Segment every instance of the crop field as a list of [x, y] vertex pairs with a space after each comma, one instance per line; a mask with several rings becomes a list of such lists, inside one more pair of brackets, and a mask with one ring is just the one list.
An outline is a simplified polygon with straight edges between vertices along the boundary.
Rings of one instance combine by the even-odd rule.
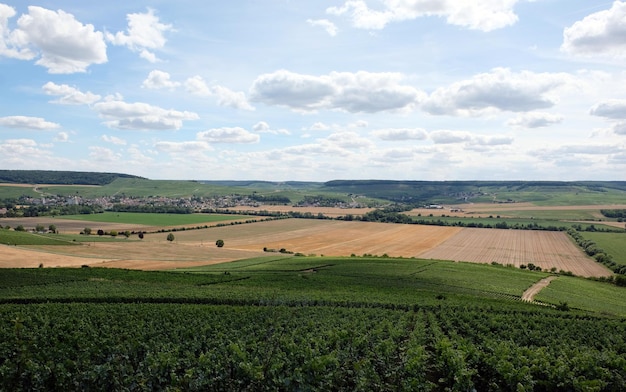
[[[211, 228], [207, 233], [224, 240], [228, 248], [252, 251], [261, 251], [265, 248], [278, 250], [283, 249], [289, 251], [310, 254], [336, 256], [362, 255], [364, 254], [412, 257], [437, 245], [456, 233], [460, 229], [448, 227], [433, 227], [414, 225], [401, 225], [366, 222], [352, 222], [324, 220], [285, 219], [244, 225]], [[178, 234], [179, 241], [188, 242], [196, 242], [201, 239], [202, 232], [189, 231]]]
[[[89, 264], [123, 268], [152, 269], [169, 269], [203, 265], [271, 255], [281, 256], [280, 250], [307, 255], [341, 256], [366, 255], [397, 257], [416, 257], [429, 259], [508, 264], [518, 267], [522, 264], [532, 263], [546, 270], [554, 268], [583, 276], [606, 276], [611, 274], [609, 270], [588, 257], [562, 232], [462, 228], [418, 225], [387, 224], [383, 223], [308, 219], [281, 219], [244, 224], [174, 232], [175, 241], [166, 241], [167, 233], [146, 234], [143, 240], [139, 241], [134, 236], [127, 240], [111, 242], [83, 242], [81, 246], [48, 245], [44, 244], [29, 246], [28, 251], [35, 250], [52, 254], [50, 262], [44, 262], [44, 266], [63, 265], [63, 255], [79, 258]], [[20, 260], [19, 249], [12, 249], [13, 257], [5, 256], [4, 266], [23, 266], [25, 261]], [[225, 242], [224, 248], [216, 248], [215, 243], [219, 238]], [[76, 265], [76, 261], [71, 261], [71, 265]]]
[[[520, 301], [521, 291], [547, 274], [497, 266], [412, 259], [307, 257], [265, 258], [206, 267], [200, 272], [150, 272], [95, 268], [53, 269], [7, 269], [0, 277], [0, 390], [201, 390], [250, 391], [297, 390], [406, 391], [470, 390], [485, 391], [518, 390], [624, 390], [626, 386], [626, 308], [615, 300], [607, 312], [593, 303], [602, 298], [622, 298], [626, 289], [603, 283], [568, 277], [564, 287], [576, 287], [578, 281], [585, 284], [584, 292], [604, 292], [602, 297], [589, 297], [585, 306], [564, 311]], [[559, 277], [549, 286], [558, 291], [558, 301], [568, 294], [555, 284], [566, 277]]]
[[626, 233], [590, 233], [584, 232], [582, 234], [583, 238], [594, 241], [598, 247], [602, 249], [613, 258], [614, 261], [619, 264], [626, 265]]
[[496, 262], [502, 264], [512, 264], [517, 267], [523, 264], [533, 264], [547, 270], [554, 268], [558, 271], [568, 271], [580, 276], [607, 276], [613, 274], [610, 270], [584, 255], [581, 251], [568, 237], [565, 233], [560, 232], [463, 228], [463, 230], [440, 245], [432, 249], [419, 254], [419, 258], [426, 258], [484, 263]]
[[106, 212], [98, 214], [92, 214], [72, 215], [62, 216], [61, 219], [78, 220], [88, 222], [97, 222], [127, 224], [131, 225], [158, 226], [166, 227], [206, 223], [235, 220], [250, 218], [249, 216], [235, 215], [205, 214], [170, 214], [119, 212]]

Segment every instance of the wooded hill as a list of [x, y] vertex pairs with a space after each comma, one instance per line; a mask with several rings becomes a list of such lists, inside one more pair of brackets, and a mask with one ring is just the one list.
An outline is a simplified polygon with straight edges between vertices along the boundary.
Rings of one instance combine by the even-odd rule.
[[113, 173], [89, 172], [65, 171], [35, 170], [0, 170], [0, 183], [37, 184], [83, 185], [106, 185], [118, 178], [143, 178], [137, 176], [125, 174]]

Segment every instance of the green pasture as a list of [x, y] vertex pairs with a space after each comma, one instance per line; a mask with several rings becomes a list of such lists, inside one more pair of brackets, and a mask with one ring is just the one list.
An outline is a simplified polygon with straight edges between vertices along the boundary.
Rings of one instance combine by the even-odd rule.
[[31, 197], [40, 197], [41, 195], [35, 192], [32, 187], [26, 187], [8, 186], [0, 184], [0, 200], [9, 199], [17, 199], [22, 196]]
[[598, 247], [602, 249], [613, 258], [615, 262], [622, 265], [626, 265], [626, 233], [602, 233], [582, 232], [581, 235], [586, 239], [594, 241]]
[[45, 235], [26, 232], [20, 232], [12, 230], [0, 229], [0, 244], [11, 245], [71, 245], [72, 241], [60, 236], [52, 235]]
[[530, 202], [539, 206], [549, 206], [566, 205], [570, 206], [585, 205], [622, 204], [625, 202], [625, 192], [621, 190], [606, 188], [602, 188], [602, 190], [591, 190], [587, 187], [579, 186], [570, 186], [568, 187], [516, 187], [509, 189], [491, 189], [497, 201], [513, 200], [517, 202]]
[[211, 223], [251, 218], [248, 216], [241, 215], [201, 214], [171, 214], [149, 213], [115, 212], [103, 212], [105, 213], [93, 214], [67, 215], [58, 218], [92, 222], [114, 223], [125, 224], [134, 224], [152, 226], [172, 226], [189, 225], [205, 223]]
[[[568, 221], [564, 221], [552, 219], [534, 219], [526, 218], [504, 217], [494, 214], [492, 218], [486, 217], [487, 218], [469, 217], [438, 216], [434, 212], [432, 217], [427, 215], [417, 216], [412, 216], [413, 221], [417, 222], [420, 221], [431, 222], [434, 224], [441, 222], [446, 225], [453, 226], [463, 226], [474, 227], [488, 226], [495, 227], [496, 224], [506, 223], [509, 228], [559, 228], [563, 227], [566, 229], [580, 226], [584, 231], [592, 225], [598, 229], [613, 231], [619, 231], [621, 229], [602, 224], [602, 222], [592, 223], [585, 223]], [[507, 211], [506, 215], [509, 215]]]
[[626, 287], [619, 287], [612, 285], [575, 277], [561, 276], [554, 280], [535, 297], [536, 300], [552, 304], [566, 303], [572, 308], [604, 314], [618, 315], [621, 317], [626, 317]]

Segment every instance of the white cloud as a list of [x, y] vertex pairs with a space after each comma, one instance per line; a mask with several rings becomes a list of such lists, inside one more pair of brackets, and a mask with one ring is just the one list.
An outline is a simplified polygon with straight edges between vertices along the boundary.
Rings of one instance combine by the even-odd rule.
[[465, 142], [472, 140], [472, 135], [468, 132], [463, 131], [441, 130], [437, 130], [430, 132], [429, 136], [432, 141], [437, 144], [451, 144]]
[[60, 128], [59, 124], [46, 121], [42, 118], [37, 117], [19, 116], [9, 116], [7, 117], [0, 117], [0, 126], [10, 128], [20, 129], [41, 130], [47, 130]]
[[298, 111], [315, 111], [321, 109], [335, 109], [353, 113], [364, 112], [372, 113], [386, 111], [409, 110], [425, 97], [424, 93], [410, 86], [402, 85], [403, 75], [396, 73], [373, 73], [361, 71], [356, 73], [340, 72], [333, 72], [328, 75], [314, 76], [294, 73], [284, 70], [280, 70], [270, 74], [263, 74], [255, 80], [251, 89], [251, 100], [271, 105], [286, 106]]
[[326, 139], [323, 139], [323, 143], [325, 143], [340, 147], [346, 149], [361, 149], [372, 148], [375, 146], [374, 143], [367, 139], [362, 137], [356, 132], [340, 132], [329, 135]]
[[328, 125], [321, 122], [316, 122], [308, 128], [304, 129], [306, 130], [313, 131], [326, 131], [331, 129], [331, 126]]
[[191, 153], [196, 152], [209, 151], [213, 149], [207, 142], [203, 141], [189, 141], [179, 142], [161, 141], [154, 144], [155, 149], [161, 152], [172, 153]]
[[316, 20], [308, 19], [307, 22], [310, 25], [314, 27], [320, 27], [324, 29], [330, 36], [336, 36], [338, 31], [338, 29], [335, 24], [334, 24], [330, 21], [326, 19], [322, 19]]
[[236, 143], [240, 144], [257, 143], [260, 141], [260, 135], [252, 133], [240, 127], [225, 127], [223, 128], [219, 128], [211, 129], [197, 133], [197, 139], [211, 143]]
[[125, 145], [127, 144], [126, 140], [113, 136], [109, 136], [105, 134], [101, 136], [101, 140], [105, 141], [105, 142], [117, 145]]
[[52, 82], [48, 82], [41, 87], [47, 95], [60, 96], [60, 98], [50, 102], [55, 103], [69, 105], [80, 105], [84, 104], [88, 105], [100, 100], [101, 96], [90, 92], [84, 93], [74, 87], [65, 84], [59, 85]]
[[448, 87], [440, 88], [434, 91], [423, 106], [424, 110], [431, 114], [442, 115], [479, 115], [496, 111], [503, 111], [520, 112], [548, 108], [553, 106], [559, 101], [555, 90], [573, 81], [571, 75], [560, 73], [535, 73], [528, 71], [514, 73], [506, 68], [496, 68], [490, 72], [476, 75], [471, 79], [455, 83]]
[[392, 141], [417, 140], [425, 140], [428, 136], [427, 132], [423, 129], [419, 128], [393, 128], [391, 129], [383, 129], [372, 131], [371, 134], [383, 140]]
[[143, 81], [142, 86], [143, 88], [154, 89], [161, 89], [165, 88], [170, 89], [174, 89], [179, 86], [180, 86], [180, 82], [175, 82], [170, 80], [170, 74], [159, 70], [154, 70], [149, 73], [147, 78]]
[[153, 63], [157, 61], [156, 55], [153, 51], [164, 47], [166, 42], [165, 33], [174, 29], [171, 25], [161, 23], [153, 9], [148, 9], [147, 13], [133, 13], [127, 15], [128, 27], [126, 32], [118, 32], [114, 34], [108, 33], [106, 35], [107, 40], [115, 45], [127, 46], [131, 50], [139, 53], [141, 57]]
[[613, 132], [618, 135], [626, 135], [626, 122], [619, 122], [615, 124], [614, 124], [612, 128]]
[[250, 105], [244, 93], [242, 92], [236, 92], [222, 86], [217, 85], [211, 86], [207, 85], [203, 78], [199, 76], [193, 76], [195, 77], [188, 78], [185, 84], [187, 91], [192, 94], [200, 96], [212, 97], [216, 97], [219, 105], [225, 107], [230, 107], [243, 110], [254, 110], [254, 107]]
[[518, 0], [484, 0], [462, 1], [412, 0], [382, 0], [384, 8], [380, 10], [371, 9], [364, 0], [348, 0], [340, 7], [329, 7], [326, 13], [337, 16], [348, 16], [354, 27], [363, 29], [374, 30], [382, 29], [389, 23], [416, 19], [422, 17], [434, 16], [445, 18], [447, 23], [476, 30], [490, 31], [515, 24], [518, 18], [513, 9]]
[[615, 1], [610, 9], [591, 14], [579, 21], [575, 22], [572, 26], [565, 29], [563, 35], [564, 38], [561, 50], [570, 54], [588, 56], [607, 55], [615, 57], [622, 57], [626, 56], [626, 41], [623, 39], [626, 34], [626, 2]]
[[593, 106], [590, 111], [590, 114], [611, 119], [626, 119], [626, 100], [614, 99], [610, 99], [599, 103]]
[[263, 121], [259, 122], [253, 126], [253, 130], [258, 133], [266, 133], [278, 135], [289, 135], [291, 134], [288, 130], [284, 129], [278, 129], [278, 130], [270, 128], [269, 124]]
[[14, 31], [11, 31], [8, 25], [9, 19], [14, 17], [16, 13], [15, 9], [5, 4], [0, 3], [0, 56], [24, 60], [32, 60], [36, 55], [26, 45], [25, 37], [18, 30]]
[[69, 134], [66, 132], [60, 132], [55, 136], [54, 140], [58, 142], [68, 142], [69, 140]]
[[563, 116], [544, 112], [530, 112], [518, 116], [515, 118], [508, 121], [507, 125], [514, 127], [531, 128], [535, 128], [546, 127], [555, 124], [563, 122]]
[[15, 10], [0, 3], [0, 55], [25, 60], [31, 60], [39, 56], [36, 64], [47, 68], [49, 73], [58, 74], [68, 74], [78, 72], [85, 72], [91, 64], [101, 64], [107, 62], [106, 46], [102, 33], [94, 30], [94, 26], [90, 24], [84, 25], [75, 19], [73, 15], [60, 10], [55, 12], [47, 9], [35, 6], [28, 6], [28, 14], [21, 15], [17, 22], [18, 27], [11, 32], [8, 26], [8, 18], [15, 16]]
[[115, 152], [110, 149], [98, 146], [90, 146], [89, 149], [90, 153], [89, 154], [90, 159], [94, 161], [108, 163], [118, 163], [122, 158], [121, 154]]
[[177, 130], [183, 127], [183, 121], [194, 120], [200, 119], [196, 113], [184, 111], [168, 110], [145, 103], [128, 103], [118, 100], [106, 100], [108, 101], [96, 103], [93, 107], [96, 112], [103, 118], [107, 120], [105, 123], [108, 127], [119, 129], [134, 130]]

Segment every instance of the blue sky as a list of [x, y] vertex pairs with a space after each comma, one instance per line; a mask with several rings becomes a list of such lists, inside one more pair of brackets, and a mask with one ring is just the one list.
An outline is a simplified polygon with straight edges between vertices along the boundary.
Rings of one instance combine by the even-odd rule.
[[0, 1], [0, 168], [124, 172], [154, 179], [314, 181], [341, 179], [454, 180], [626, 180], [626, 2], [575, 0], [342, 0], [332, 1], [246, 0], [226, 2], [187, 1], [128, 1], [117, 3], [72, 1]]

